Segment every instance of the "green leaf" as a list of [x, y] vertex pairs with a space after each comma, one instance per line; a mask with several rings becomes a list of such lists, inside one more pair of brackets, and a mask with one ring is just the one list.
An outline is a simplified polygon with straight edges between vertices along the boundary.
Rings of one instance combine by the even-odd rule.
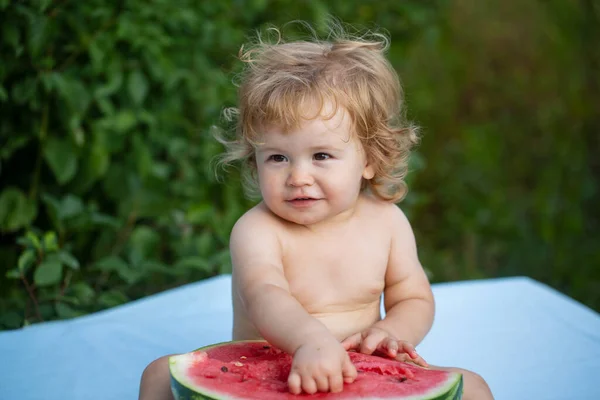
[[38, 5], [38, 10], [39, 12], [43, 12], [51, 5], [52, 1], [53, 0], [39, 0], [37, 1]]
[[59, 213], [58, 215], [61, 220], [64, 220], [78, 216], [84, 212], [84, 205], [82, 201], [79, 197], [69, 194], [62, 199], [60, 203]]
[[37, 258], [37, 255], [35, 251], [31, 249], [27, 249], [21, 254], [18, 260], [18, 269], [20, 273], [24, 275], [30, 267], [34, 265]]
[[58, 245], [58, 241], [56, 233], [52, 231], [44, 233], [43, 242], [44, 243], [43, 247], [46, 252], [53, 252], [58, 250], [59, 249]]
[[91, 102], [91, 96], [88, 90], [80, 79], [78, 75], [72, 76], [64, 74], [53, 74], [54, 82], [62, 98], [67, 105], [70, 116], [69, 120], [80, 119], [86, 112]]
[[76, 175], [78, 164], [77, 155], [74, 148], [68, 139], [61, 139], [52, 137], [45, 143], [44, 150], [44, 155], [45, 159], [49, 165], [57, 180], [62, 185], [67, 183]]
[[110, 62], [106, 72], [109, 77], [107, 84], [98, 87], [94, 92], [94, 97], [98, 99], [107, 97], [112, 95], [118, 92], [121, 88], [123, 84], [123, 70], [122, 65], [119, 59], [115, 58]]
[[115, 256], [110, 256], [100, 260], [95, 263], [95, 268], [102, 271], [110, 272], [115, 271], [117, 272], [124, 269], [129, 269], [129, 265], [125, 261], [119, 257]]
[[[3, 145], [0, 151], [0, 158], [8, 159], [14, 152], [28, 144], [32, 138], [31, 136], [18, 136], [9, 138], [7, 143]], [[0, 87], [0, 93], [2, 90], [1, 85]], [[0, 95], [0, 101], [1, 99], [1, 93]]]
[[[23, 322], [23, 319], [20, 314], [14, 311], [8, 311], [0, 314], [0, 326], [9, 329], [15, 329], [20, 328]], [[2, 5], [0, 1], [0, 8], [2, 8]]]
[[122, 293], [118, 291], [114, 290], [110, 290], [101, 294], [98, 298], [98, 303], [105, 307], [112, 307], [120, 305], [125, 303], [130, 300]]
[[34, 281], [37, 286], [49, 286], [57, 284], [61, 281], [62, 277], [63, 268], [62, 264], [59, 260], [55, 259], [50, 259], [42, 262], [36, 269], [34, 275]]
[[159, 179], [163, 181], [167, 181], [171, 173], [173, 166], [168, 163], [159, 161], [154, 159], [152, 166], [152, 173], [151, 171], [152, 176]]
[[91, 223], [97, 226], [102, 227], [106, 227], [110, 228], [114, 230], [119, 229], [122, 225], [121, 220], [115, 217], [108, 215], [96, 212], [92, 212], [90, 216]]
[[27, 240], [28, 244], [36, 250], [41, 250], [42, 248], [41, 242], [36, 234], [30, 231], [28, 231], [25, 236], [26, 240]]
[[144, 275], [144, 271], [139, 270], [130, 267], [126, 268], [118, 269], [117, 273], [122, 280], [129, 285], [134, 284], [140, 280], [143, 276]]
[[1, 85], [0, 86], [0, 102], [6, 102], [8, 99], [8, 93], [5, 88]]
[[90, 155], [87, 160], [87, 164], [91, 176], [95, 179], [104, 176], [106, 173], [110, 164], [110, 154], [104, 138], [101, 133], [94, 132], [94, 138], [91, 149]]
[[64, 295], [60, 297], [60, 301], [66, 303], [74, 305], [80, 305], [81, 303], [79, 299], [75, 296], [72, 296]]
[[208, 223], [211, 219], [211, 215], [215, 213], [214, 207], [210, 203], [206, 202], [207, 203], [194, 204], [188, 209], [186, 214], [186, 218], [190, 223], [203, 225]]
[[78, 304], [87, 305], [91, 304], [95, 296], [95, 291], [90, 285], [85, 282], [77, 282], [70, 286], [68, 291], [71, 295], [76, 297], [80, 303]]
[[205, 258], [196, 256], [192, 256], [190, 257], [186, 257], [179, 260], [175, 263], [175, 268], [181, 268], [197, 270], [208, 272], [212, 271], [212, 266]]
[[215, 244], [212, 233], [208, 230], [204, 230], [199, 236], [196, 240], [196, 244], [197, 248], [199, 254], [204, 257], [208, 257], [212, 253], [214, 252]]
[[128, 131], [134, 127], [137, 123], [137, 119], [135, 115], [132, 111], [128, 110], [118, 112], [113, 118], [112, 121], [113, 127], [116, 131], [120, 133], [124, 133]]
[[128, 88], [129, 94], [136, 105], [141, 105], [146, 97], [148, 90], [148, 85], [147, 80], [143, 72], [136, 68], [129, 76], [128, 83]]
[[13, 85], [11, 93], [11, 99], [17, 104], [21, 105], [33, 100], [36, 95], [37, 85], [37, 80], [33, 78], [29, 77]]
[[22, 191], [13, 187], [8, 187], [0, 195], [0, 230], [11, 232], [16, 231], [30, 224], [37, 215], [37, 208], [34, 202], [28, 199]]
[[162, 274], [170, 275], [175, 276], [179, 275], [175, 269], [168, 267], [164, 264], [158, 261], [154, 260], [145, 260], [140, 266], [148, 273], [152, 272], [156, 272]]
[[141, 177], [143, 178], [147, 177], [150, 173], [152, 169], [153, 162], [152, 155], [148, 146], [143, 139], [139, 135], [135, 135], [133, 139], [134, 153], [133, 153], [136, 164], [137, 170]]
[[10, 279], [20, 279], [22, 275], [21, 274], [18, 269], [11, 269], [6, 272], [5, 276]]
[[71, 135], [76, 145], [80, 148], [84, 146], [85, 142], [85, 134], [81, 125], [81, 119], [79, 115], [73, 114], [69, 121], [69, 126]]
[[72, 254], [64, 250], [57, 253], [57, 256], [61, 263], [66, 266], [74, 270], [80, 269], [80, 265], [78, 260]]
[[20, 32], [17, 24], [4, 23], [2, 29], [2, 33], [3, 41], [14, 49], [17, 49], [20, 45]]
[[55, 305], [55, 310], [60, 319], [67, 319], [77, 317], [83, 315], [84, 313], [80, 311], [75, 309], [68, 304], [63, 302], [57, 302]]
[[105, 193], [112, 199], [118, 202], [122, 202], [129, 199], [133, 190], [131, 183], [131, 169], [126, 168], [124, 164], [119, 162], [112, 162], [105, 177], [102, 181], [102, 183]]
[[43, 304], [40, 304], [39, 308], [40, 314], [43, 320], [47, 320], [56, 318], [56, 313], [53, 304], [47, 303]]
[[48, 24], [48, 18], [44, 15], [37, 14], [32, 16], [30, 20], [28, 36], [29, 40], [29, 47], [31, 54], [35, 57], [37, 57], [45, 46], [45, 42], [48, 38], [47, 32]]
[[158, 258], [158, 253], [160, 250], [160, 245], [161, 239], [159, 234], [153, 229], [147, 226], [142, 225], [135, 228], [131, 234], [128, 244], [129, 248], [142, 256], [142, 259]]
[[[109, 98], [101, 97], [96, 99], [96, 100], [98, 107], [102, 114], [107, 115], [113, 115], [115, 112], [115, 107], [112, 102]], [[105, 121], [101, 119], [96, 120], [98, 121], [97, 125], [101, 127], [106, 127], [106, 121]]]
[[60, 211], [61, 205], [59, 201], [54, 197], [46, 193], [42, 193], [41, 197], [43, 202], [46, 206], [46, 212], [50, 218], [55, 227], [59, 232], [63, 232], [63, 226], [60, 215]]
[[93, 40], [89, 45], [88, 50], [92, 66], [93, 66], [95, 71], [101, 71], [105, 68], [104, 63], [106, 54], [100, 46], [98, 40]]

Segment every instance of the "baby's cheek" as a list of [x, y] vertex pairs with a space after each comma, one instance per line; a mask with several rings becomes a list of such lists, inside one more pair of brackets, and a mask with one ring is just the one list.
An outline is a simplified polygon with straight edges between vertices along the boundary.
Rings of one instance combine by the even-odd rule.
[[277, 195], [277, 189], [275, 183], [273, 179], [265, 179], [260, 183], [259, 187], [262, 195], [265, 200], [275, 198]]

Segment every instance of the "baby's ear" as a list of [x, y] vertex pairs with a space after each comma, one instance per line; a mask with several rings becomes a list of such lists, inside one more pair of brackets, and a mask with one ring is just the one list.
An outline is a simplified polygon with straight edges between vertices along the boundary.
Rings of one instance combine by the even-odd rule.
[[368, 162], [363, 171], [363, 173], [362, 175], [364, 179], [369, 180], [373, 178], [375, 174], [375, 169], [373, 165], [369, 162]]

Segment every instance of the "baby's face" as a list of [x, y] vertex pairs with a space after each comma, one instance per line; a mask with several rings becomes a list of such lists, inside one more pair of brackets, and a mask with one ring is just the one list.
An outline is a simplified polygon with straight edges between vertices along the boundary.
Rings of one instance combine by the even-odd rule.
[[337, 220], [351, 214], [359, 195], [362, 179], [372, 179], [374, 170], [367, 162], [362, 144], [351, 132], [349, 117], [344, 113], [339, 111], [333, 118], [308, 120], [298, 128], [284, 133], [278, 126], [267, 127], [261, 138], [261, 144], [255, 150], [260, 190], [265, 204], [279, 217], [298, 224], [313, 225]]

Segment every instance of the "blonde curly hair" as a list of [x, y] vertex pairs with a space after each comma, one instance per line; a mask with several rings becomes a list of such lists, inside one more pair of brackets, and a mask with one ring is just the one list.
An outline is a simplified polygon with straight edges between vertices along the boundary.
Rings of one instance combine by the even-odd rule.
[[[418, 142], [417, 128], [404, 121], [402, 109], [402, 89], [397, 74], [385, 56], [389, 46], [389, 38], [381, 33], [368, 32], [362, 35], [351, 35], [339, 24], [333, 24], [328, 40], [318, 40], [315, 34], [311, 40], [284, 41], [278, 28], [270, 28], [277, 38], [273, 43], [267, 42], [259, 35], [256, 41], [249, 46], [240, 48], [239, 57], [245, 64], [238, 91], [239, 106], [224, 110], [225, 118], [235, 123], [235, 137], [230, 141], [217, 134], [217, 139], [226, 146], [226, 151], [219, 159], [220, 164], [228, 165], [234, 162], [241, 162], [244, 188], [251, 197], [259, 195], [256, 170], [255, 147], [260, 141], [261, 128], [274, 123], [284, 129], [295, 128], [305, 120], [317, 117], [331, 118], [341, 106], [350, 117], [353, 132], [360, 140], [370, 163], [374, 166], [375, 173], [373, 179], [363, 181], [363, 190], [369, 190], [380, 199], [391, 202], [399, 202], [407, 193], [405, 178], [408, 171], [408, 161], [411, 150]], [[325, 104], [333, 105], [331, 114], [322, 115]], [[317, 115], [308, 115], [316, 103]]]

